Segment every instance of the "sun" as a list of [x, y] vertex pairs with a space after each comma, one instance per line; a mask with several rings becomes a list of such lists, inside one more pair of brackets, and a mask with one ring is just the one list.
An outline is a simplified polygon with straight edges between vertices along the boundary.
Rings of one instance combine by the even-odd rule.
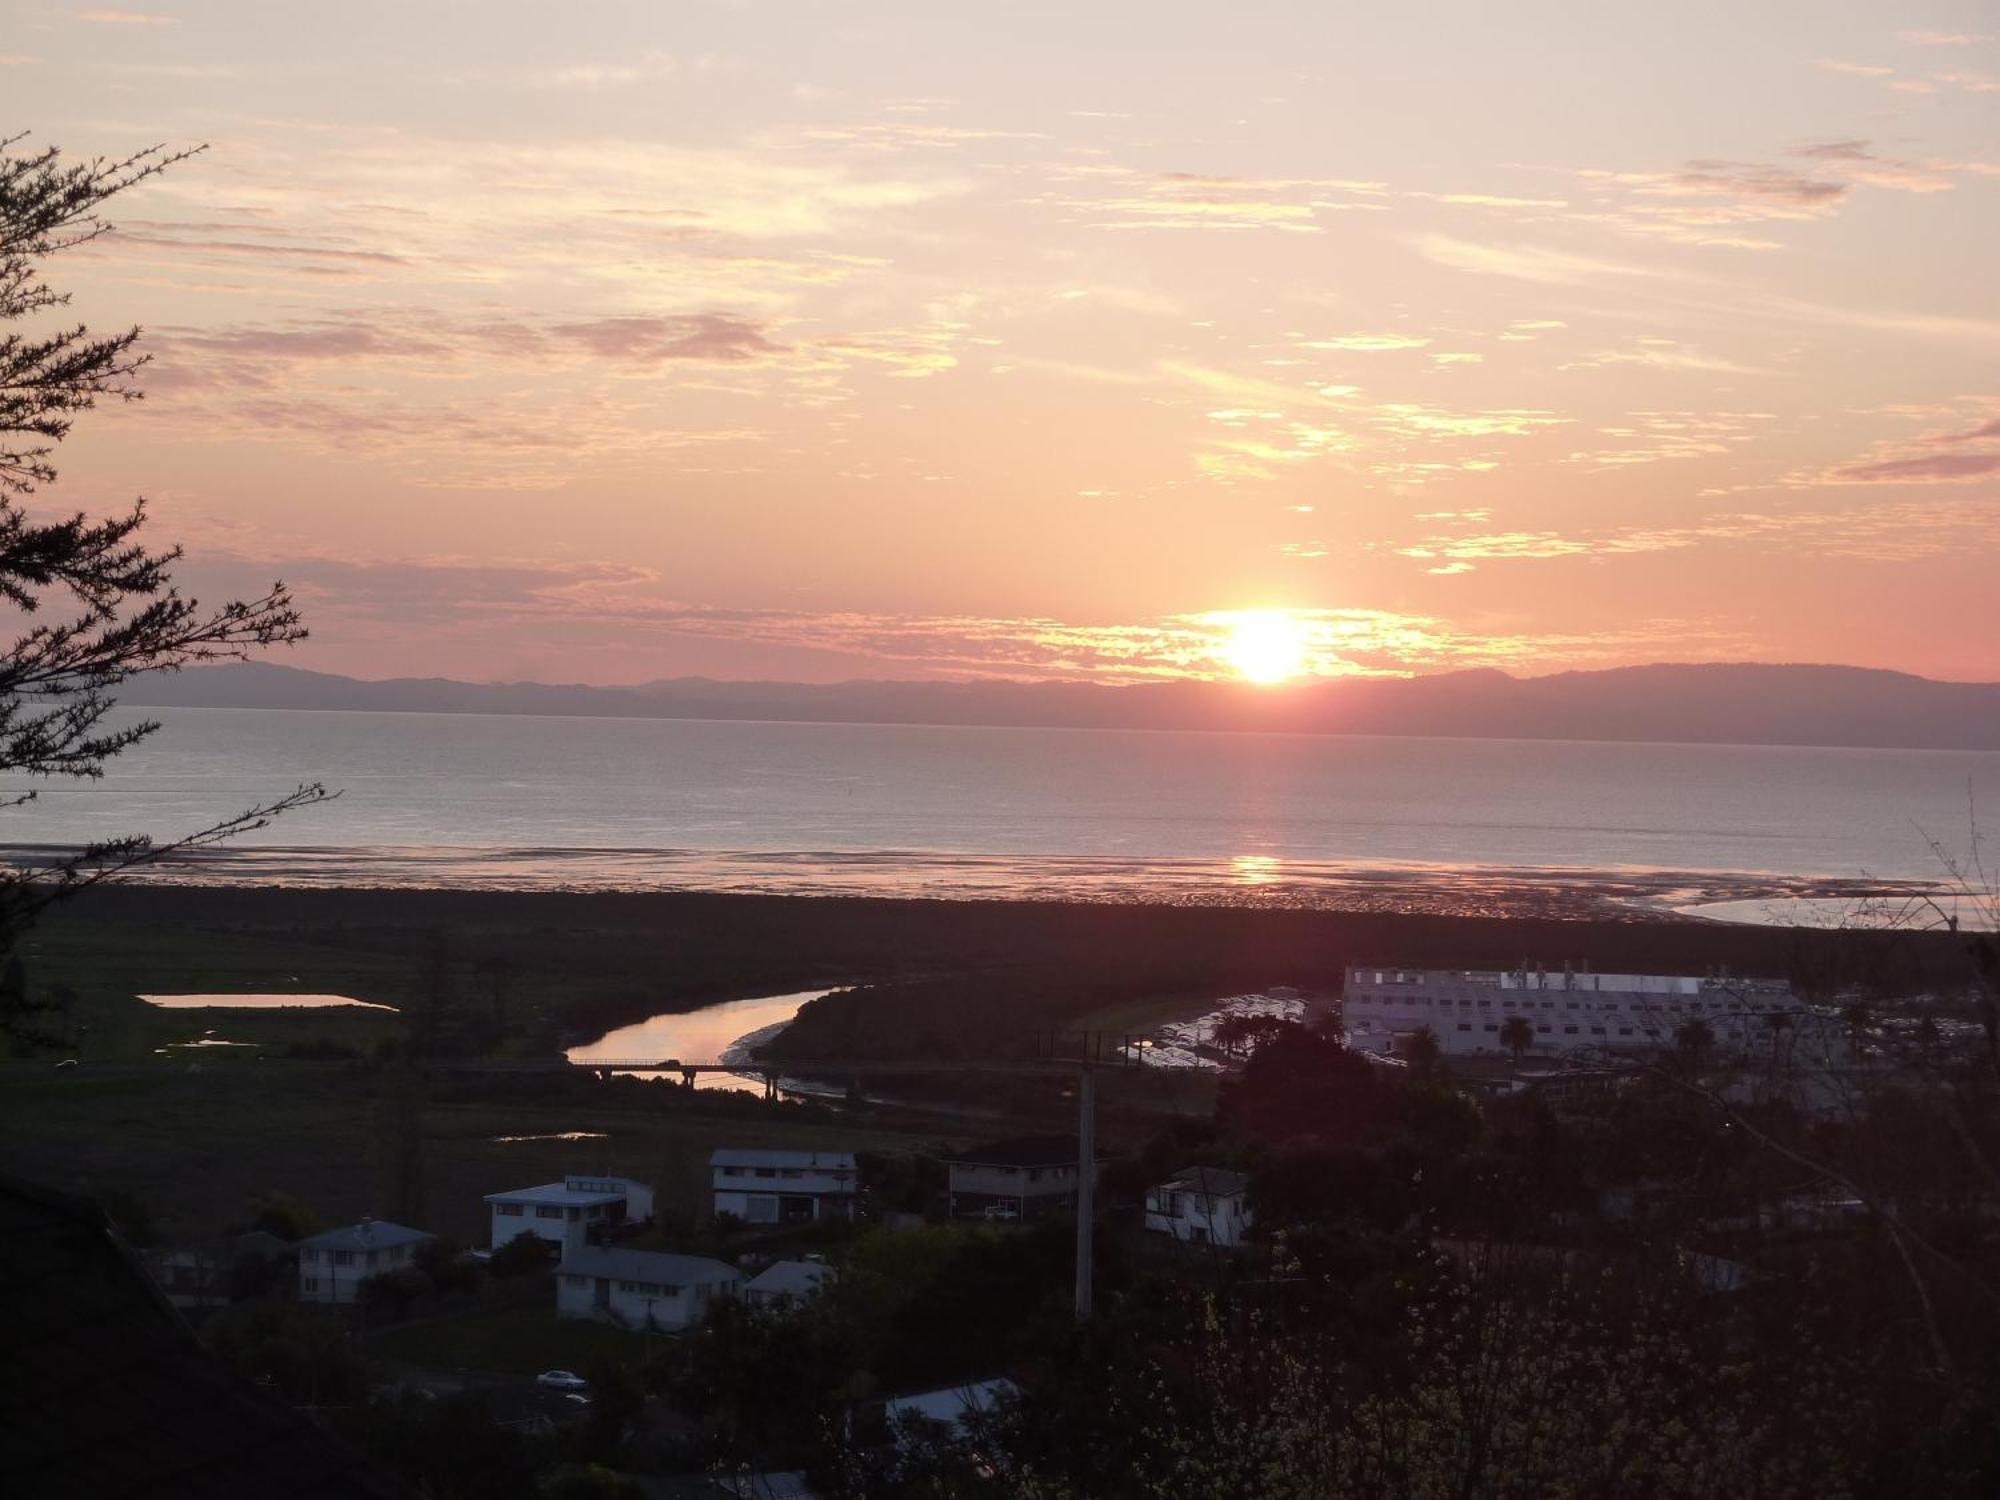
[[1302, 623], [1285, 611], [1267, 610], [1241, 613], [1234, 620], [1224, 656], [1243, 680], [1266, 685], [1281, 683], [1299, 674], [1305, 667], [1307, 643]]

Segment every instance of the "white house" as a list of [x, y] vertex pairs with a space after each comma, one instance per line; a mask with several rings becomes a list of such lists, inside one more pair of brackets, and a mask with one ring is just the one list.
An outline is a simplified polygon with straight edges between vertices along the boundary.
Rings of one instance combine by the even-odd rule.
[[331, 1230], [304, 1240], [297, 1245], [300, 1301], [347, 1305], [356, 1299], [358, 1285], [369, 1277], [409, 1265], [416, 1248], [435, 1239], [431, 1233], [388, 1222], [365, 1218], [354, 1225]]
[[652, 1218], [654, 1195], [650, 1186], [628, 1178], [571, 1174], [561, 1182], [486, 1195], [491, 1215], [491, 1249], [496, 1250], [523, 1233], [535, 1234], [564, 1250], [590, 1242], [593, 1229]]
[[748, 1282], [744, 1289], [746, 1300], [752, 1305], [767, 1306], [788, 1298], [803, 1302], [816, 1295], [836, 1278], [836, 1272], [824, 1262], [785, 1260], [773, 1263]]
[[1246, 1243], [1252, 1218], [1246, 1202], [1248, 1179], [1241, 1172], [1198, 1166], [1185, 1169], [1169, 1181], [1147, 1189], [1144, 1222], [1146, 1230], [1171, 1234], [1176, 1240], [1235, 1249]]
[[631, 1329], [679, 1332], [698, 1323], [711, 1301], [737, 1297], [743, 1281], [741, 1271], [720, 1261], [696, 1256], [586, 1246], [566, 1251], [558, 1276], [557, 1312], [559, 1317], [601, 1319]]
[[1779, 1045], [1802, 1060], [1844, 1056], [1844, 1027], [1835, 1019], [1802, 1004], [1785, 982], [1708, 976], [1595, 973], [1567, 966], [1559, 972], [1525, 966], [1511, 971], [1421, 970], [1354, 965], [1347, 970], [1342, 1010], [1348, 1042], [1358, 1050], [1388, 1054], [1400, 1038], [1428, 1028], [1448, 1055], [1503, 1054], [1510, 1050], [1501, 1039], [1502, 1028], [1517, 1017], [1532, 1028], [1530, 1052], [1670, 1050], [1683, 1023], [1705, 1023], [1720, 1053], [1763, 1055]]
[[854, 1218], [859, 1178], [853, 1152], [722, 1148], [711, 1153], [713, 1211], [717, 1216], [728, 1214], [751, 1224], [795, 1223]]

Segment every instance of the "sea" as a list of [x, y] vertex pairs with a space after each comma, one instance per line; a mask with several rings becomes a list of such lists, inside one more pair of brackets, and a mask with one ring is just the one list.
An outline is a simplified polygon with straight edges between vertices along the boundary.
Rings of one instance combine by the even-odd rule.
[[170, 839], [311, 781], [339, 794], [218, 848], [155, 870], [149, 879], [305, 886], [439, 886], [539, 890], [698, 890], [1002, 899], [1059, 899], [1544, 914], [1687, 911], [1758, 921], [1760, 912], [1825, 913], [1849, 902], [1902, 902], [1950, 888], [1952, 866], [1973, 878], [1979, 815], [2000, 823], [2000, 753], [1228, 733], [779, 723], [278, 710], [157, 709], [160, 732], [115, 759], [102, 779], [7, 783], [0, 795], [35, 792], [34, 801], [5, 811], [3, 858], [29, 865], [86, 842], [138, 832]]

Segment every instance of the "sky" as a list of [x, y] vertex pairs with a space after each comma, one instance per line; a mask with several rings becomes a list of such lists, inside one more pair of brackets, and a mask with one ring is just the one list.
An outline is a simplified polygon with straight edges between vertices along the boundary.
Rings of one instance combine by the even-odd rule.
[[685, 0], [681, 3], [170, 0], [144, 10], [0, 0], [0, 130], [91, 156], [157, 143], [207, 149], [114, 204], [118, 231], [55, 268], [84, 321], [147, 329], [147, 399], [79, 422], [44, 507], [112, 509], [143, 495], [203, 597], [290, 583], [314, 632], [288, 663], [361, 675], [626, 683], [661, 678], [1157, 677], [1431, 672], [1486, 665], [1529, 674], [1664, 660], [1832, 661], [1970, 680], [2000, 680], [2000, 3], [1298, 3]]

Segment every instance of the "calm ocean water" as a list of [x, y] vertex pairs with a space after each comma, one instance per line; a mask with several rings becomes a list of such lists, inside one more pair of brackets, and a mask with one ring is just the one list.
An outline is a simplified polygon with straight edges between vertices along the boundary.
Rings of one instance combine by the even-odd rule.
[[40, 783], [36, 803], [5, 813], [8, 846], [66, 845], [136, 830], [168, 837], [311, 779], [342, 789], [339, 801], [296, 814], [174, 878], [561, 888], [659, 887], [1353, 904], [1368, 889], [1448, 885], [1461, 909], [1485, 909], [1483, 892], [1540, 885], [1694, 900], [1797, 893], [1816, 880], [1924, 880], [1940, 874], [1926, 835], [1963, 852], [1973, 805], [2000, 819], [2000, 754], [1668, 745], [224, 710], [161, 710], [164, 729], [97, 783]]

